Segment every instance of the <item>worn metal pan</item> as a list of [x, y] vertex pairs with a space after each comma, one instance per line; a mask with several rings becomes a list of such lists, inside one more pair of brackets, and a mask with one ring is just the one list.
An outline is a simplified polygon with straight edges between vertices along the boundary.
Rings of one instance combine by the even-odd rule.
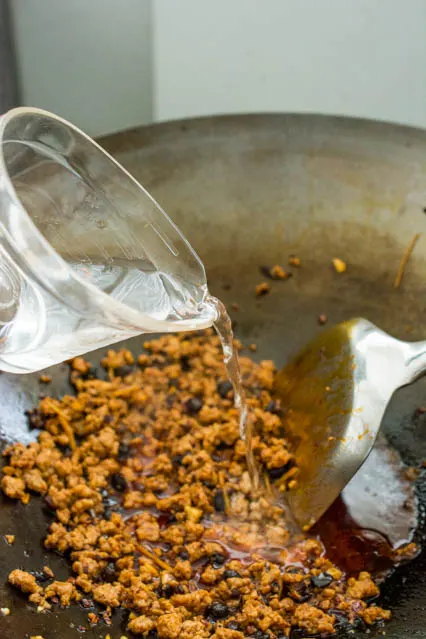
[[[273, 358], [279, 366], [319, 329], [316, 316], [323, 312], [334, 323], [360, 314], [402, 339], [426, 339], [426, 132], [378, 122], [311, 115], [260, 115], [210, 118], [155, 125], [106, 137], [100, 142], [149, 189], [187, 235], [206, 265], [211, 291], [228, 303], [239, 303], [236, 332], [241, 339], [258, 343], [258, 358]], [[42, 542], [48, 521], [36, 498], [26, 507], [4, 501], [0, 501], [0, 607], [11, 607], [12, 615], [0, 618], [0, 637], [7, 639], [41, 635], [48, 639], [81, 637], [80, 624], [87, 624], [86, 612], [77, 608], [39, 615], [5, 584], [7, 573], [16, 566], [31, 570], [44, 565]], [[426, 637], [426, 553], [421, 553], [411, 564], [402, 567], [384, 584], [382, 602], [394, 608], [393, 620], [386, 627], [387, 639]], [[416, 407], [426, 403], [426, 381], [421, 379], [414, 385], [397, 393], [386, 415], [385, 432], [407, 463], [420, 465], [426, 457], [426, 418], [413, 416]], [[0, 440], [29, 438], [23, 411], [38, 400], [38, 375], [19, 377], [0, 375]], [[297, 274], [260, 301], [254, 297], [254, 287], [260, 280], [259, 265], [284, 262], [291, 252], [301, 256], [304, 265]], [[399, 261], [414, 233], [423, 233], [407, 266], [401, 287], [392, 287]], [[85, 636], [120, 638], [126, 625], [118, 612], [111, 628], [88, 629]], [[53, 382], [49, 391], [57, 395], [67, 390], [67, 368], [63, 365], [52, 368]], [[344, 276], [337, 278], [328, 265], [332, 256], [344, 259], [350, 266]], [[60, 557], [48, 558], [59, 578], [68, 576], [67, 566]], [[426, 508], [426, 482], [418, 481], [419, 506]], [[15, 533], [17, 542], [11, 548], [2, 541], [3, 534]], [[141, 338], [131, 341], [133, 349], [141, 348]], [[89, 358], [99, 360], [99, 352]]]

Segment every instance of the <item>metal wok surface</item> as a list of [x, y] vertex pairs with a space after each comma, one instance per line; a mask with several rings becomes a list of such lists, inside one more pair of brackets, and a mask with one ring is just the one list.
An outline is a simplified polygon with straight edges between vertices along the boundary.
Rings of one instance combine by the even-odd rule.
[[[233, 313], [238, 338], [258, 344], [257, 358], [273, 358], [278, 366], [319, 330], [317, 314], [326, 313], [330, 324], [361, 315], [402, 339], [426, 339], [426, 131], [361, 120], [309, 115], [260, 115], [210, 118], [155, 125], [106, 137], [100, 142], [148, 188], [184, 232], [206, 265], [211, 292], [227, 303], [238, 302], [240, 311]], [[11, 616], [0, 618], [0, 638], [15, 639], [39, 634], [46, 638], [75, 639], [82, 636], [115, 638], [125, 634], [125, 617], [119, 612], [113, 618], [113, 627], [99, 626], [82, 635], [78, 625], [87, 625], [87, 612], [78, 607], [39, 614], [5, 583], [9, 571], [17, 567], [36, 571], [48, 562], [59, 579], [70, 576], [64, 559], [44, 552], [42, 545], [49, 519], [35, 497], [27, 507], [0, 498], [0, 607], [11, 607]], [[384, 585], [380, 604], [393, 608], [393, 620], [385, 627], [387, 639], [401, 639], [426, 636], [426, 552], [398, 570]], [[420, 465], [426, 457], [426, 417], [413, 418], [414, 409], [426, 403], [426, 380], [422, 380], [396, 394], [385, 417], [385, 432], [407, 463]], [[0, 444], [13, 440], [30, 440], [23, 411], [36, 402], [40, 389], [37, 375], [18, 377], [0, 375]], [[300, 256], [304, 264], [294, 277], [273, 287], [273, 293], [258, 301], [253, 288], [262, 278], [258, 266], [285, 263], [292, 252]], [[393, 281], [402, 253], [416, 232], [422, 233], [399, 289], [393, 289]], [[56, 395], [69, 391], [67, 366], [61, 365], [50, 369], [54, 379], [47, 392]], [[332, 257], [340, 257], [349, 264], [347, 272], [338, 278], [329, 266]], [[421, 512], [426, 508], [426, 482], [420, 478], [417, 485]], [[10, 547], [2, 540], [4, 534], [16, 534], [16, 543]], [[130, 341], [131, 349], [142, 349], [143, 337]], [[89, 359], [97, 363], [101, 353], [91, 353]], [[426, 530], [425, 523], [420, 523], [420, 537]]]

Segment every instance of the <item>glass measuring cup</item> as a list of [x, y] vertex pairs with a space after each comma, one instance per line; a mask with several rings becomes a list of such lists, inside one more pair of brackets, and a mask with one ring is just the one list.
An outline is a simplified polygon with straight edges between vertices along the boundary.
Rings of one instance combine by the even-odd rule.
[[199, 329], [211, 326], [218, 314], [209, 302], [204, 266], [187, 241], [161, 208], [138, 182], [93, 140], [68, 122], [48, 112], [32, 108], [16, 108], [0, 117], [0, 370], [17, 373], [32, 372], [89, 351], [141, 333]]

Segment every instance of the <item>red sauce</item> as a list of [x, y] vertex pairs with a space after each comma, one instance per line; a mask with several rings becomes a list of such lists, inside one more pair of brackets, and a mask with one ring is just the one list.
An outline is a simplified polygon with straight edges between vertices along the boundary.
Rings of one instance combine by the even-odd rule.
[[417, 523], [417, 512], [414, 493], [414, 484], [406, 476], [398, 454], [386, 442], [380, 441], [375, 447], [369, 457], [339, 498], [333, 504], [312, 530], [322, 541], [331, 560], [348, 574], [356, 574], [364, 570], [372, 573], [375, 578], [384, 578], [389, 571], [403, 559], [395, 550], [410, 542]]
[[356, 575], [361, 571], [367, 571], [378, 577], [387, 573], [395, 564], [395, 557], [394, 548], [383, 534], [377, 531], [362, 528], [351, 516], [343, 499], [339, 497], [311, 531], [320, 538], [325, 547], [327, 555], [337, 566], [348, 574]]

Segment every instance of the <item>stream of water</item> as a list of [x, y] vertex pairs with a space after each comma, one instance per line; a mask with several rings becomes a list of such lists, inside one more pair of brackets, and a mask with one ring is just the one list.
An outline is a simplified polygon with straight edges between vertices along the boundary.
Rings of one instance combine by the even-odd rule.
[[207, 296], [206, 303], [215, 307], [217, 314], [217, 318], [213, 325], [220, 339], [223, 351], [224, 361], [228, 377], [233, 387], [235, 405], [239, 412], [239, 421], [240, 435], [245, 443], [246, 449], [246, 457], [248, 469], [252, 484], [256, 490], [259, 486], [259, 473], [253, 451], [252, 438], [253, 440], [253, 421], [249, 413], [245, 391], [243, 385], [237, 350], [234, 345], [234, 337], [232, 327], [231, 319], [223, 303], [215, 297]]

